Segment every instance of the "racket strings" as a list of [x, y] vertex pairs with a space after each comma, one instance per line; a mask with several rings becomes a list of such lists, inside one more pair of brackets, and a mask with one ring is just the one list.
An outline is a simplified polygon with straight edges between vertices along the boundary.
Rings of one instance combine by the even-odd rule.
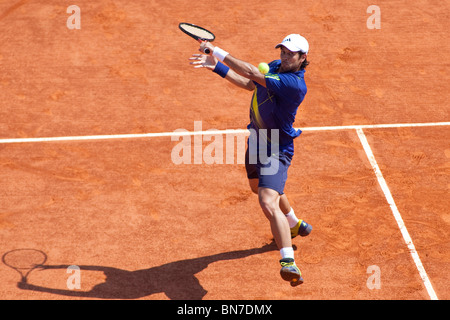
[[190, 25], [183, 24], [179, 26], [181, 28], [187, 32], [203, 40], [208, 40], [210, 41], [214, 39], [214, 35], [206, 30], [205, 30], [201, 28]]

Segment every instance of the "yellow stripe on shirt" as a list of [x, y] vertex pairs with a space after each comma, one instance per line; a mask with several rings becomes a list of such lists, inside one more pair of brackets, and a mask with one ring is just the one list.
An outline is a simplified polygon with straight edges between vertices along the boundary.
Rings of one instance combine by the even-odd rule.
[[252, 99], [251, 110], [252, 108], [252, 114], [254, 115], [254, 119], [253, 120], [255, 121], [258, 128], [265, 128], [265, 125], [261, 117], [259, 110], [259, 105], [257, 99], [257, 88], [255, 88], [254, 93]]

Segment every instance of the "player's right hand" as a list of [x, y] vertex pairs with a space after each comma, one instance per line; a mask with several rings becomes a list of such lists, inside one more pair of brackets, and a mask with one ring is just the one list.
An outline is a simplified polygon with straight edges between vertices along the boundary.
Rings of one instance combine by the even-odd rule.
[[210, 42], [201, 40], [198, 40], [200, 44], [200, 46], [199, 51], [206, 54], [211, 55], [212, 55], [213, 52], [215, 47]]

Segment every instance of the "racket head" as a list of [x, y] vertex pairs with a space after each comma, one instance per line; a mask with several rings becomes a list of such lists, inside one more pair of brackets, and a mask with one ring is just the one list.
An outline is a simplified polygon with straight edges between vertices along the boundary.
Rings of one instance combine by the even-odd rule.
[[182, 22], [183, 23], [179, 23], [179, 29], [183, 32], [196, 40], [208, 41], [210, 42], [214, 41], [215, 37], [215, 35], [210, 31], [202, 27], [190, 23]]

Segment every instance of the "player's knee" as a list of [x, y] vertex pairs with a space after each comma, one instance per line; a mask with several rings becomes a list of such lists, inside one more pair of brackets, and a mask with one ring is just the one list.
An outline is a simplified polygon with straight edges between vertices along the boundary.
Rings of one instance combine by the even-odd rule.
[[266, 199], [261, 199], [260, 197], [259, 202], [260, 206], [263, 211], [266, 215], [271, 216], [273, 212], [275, 209], [274, 205], [269, 201]]
[[266, 215], [271, 216], [277, 210], [278, 204], [277, 198], [277, 194], [272, 193], [268, 193], [260, 190], [259, 195], [259, 203], [262, 209]]

